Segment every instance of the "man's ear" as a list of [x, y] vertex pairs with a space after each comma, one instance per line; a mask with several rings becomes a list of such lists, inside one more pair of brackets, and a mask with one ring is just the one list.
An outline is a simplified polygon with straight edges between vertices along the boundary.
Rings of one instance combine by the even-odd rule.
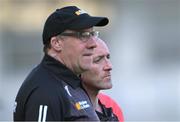
[[56, 37], [52, 37], [50, 41], [51, 47], [56, 51], [61, 51], [62, 49], [62, 40], [61, 40]]

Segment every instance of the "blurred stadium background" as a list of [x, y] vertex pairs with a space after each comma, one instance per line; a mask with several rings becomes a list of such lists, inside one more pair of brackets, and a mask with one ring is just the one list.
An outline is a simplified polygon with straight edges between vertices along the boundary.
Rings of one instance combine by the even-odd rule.
[[111, 52], [111, 59], [113, 64], [112, 79], [114, 85], [112, 89], [105, 92], [117, 101], [121, 107], [126, 121], [180, 121], [180, 0], [0, 0], [0, 121], [12, 121], [12, 113], [14, 100], [18, 90], [23, 81], [32, 68], [36, 66], [41, 60], [43, 55], [42, 48], [42, 40], [41, 36], [44, 23], [48, 15], [57, 8], [58, 8], [68, 5], [76, 5], [93, 15], [107, 16], [110, 20], [109, 25], [103, 28], [97, 28], [101, 33], [100, 37], [107, 42]]

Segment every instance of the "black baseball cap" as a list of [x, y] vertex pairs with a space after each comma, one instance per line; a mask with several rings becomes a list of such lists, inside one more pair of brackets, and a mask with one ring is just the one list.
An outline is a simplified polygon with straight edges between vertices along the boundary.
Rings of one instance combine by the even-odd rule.
[[93, 27], [94, 26], [103, 26], [107, 25], [109, 21], [108, 18], [104, 17], [102, 17], [90, 16], [89, 14], [75, 6], [68, 6], [60, 9], [56, 9], [56, 11], [51, 14], [47, 19], [45, 23], [42, 36], [43, 38], [43, 44], [47, 44], [48, 41], [49, 43], [50, 38], [57, 35], [62, 33], [63, 32], [68, 29], [71, 30], [79, 30]]

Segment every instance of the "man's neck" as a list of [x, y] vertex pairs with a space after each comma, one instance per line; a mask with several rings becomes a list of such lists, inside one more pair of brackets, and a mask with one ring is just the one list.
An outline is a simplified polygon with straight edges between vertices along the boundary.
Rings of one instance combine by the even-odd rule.
[[96, 90], [92, 88], [86, 87], [88, 86], [83, 85], [87, 92], [93, 105], [93, 108], [97, 111], [102, 112], [102, 110], [98, 102], [98, 96], [99, 90]]

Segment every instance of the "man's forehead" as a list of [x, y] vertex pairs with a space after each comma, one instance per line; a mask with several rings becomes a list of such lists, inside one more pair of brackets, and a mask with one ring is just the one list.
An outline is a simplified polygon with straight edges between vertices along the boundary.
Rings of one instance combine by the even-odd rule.
[[98, 50], [94, 52], [93, 57], [97, 57], [106, 56], [110, 55], [110, 52], [107, 50], [99, 50], [98, 52]]
[[97, 46], [94, 50], [94, 53], [110, 53], [108, 48], [107, 45], [103, 42], [101, 42], [97, 41]]

